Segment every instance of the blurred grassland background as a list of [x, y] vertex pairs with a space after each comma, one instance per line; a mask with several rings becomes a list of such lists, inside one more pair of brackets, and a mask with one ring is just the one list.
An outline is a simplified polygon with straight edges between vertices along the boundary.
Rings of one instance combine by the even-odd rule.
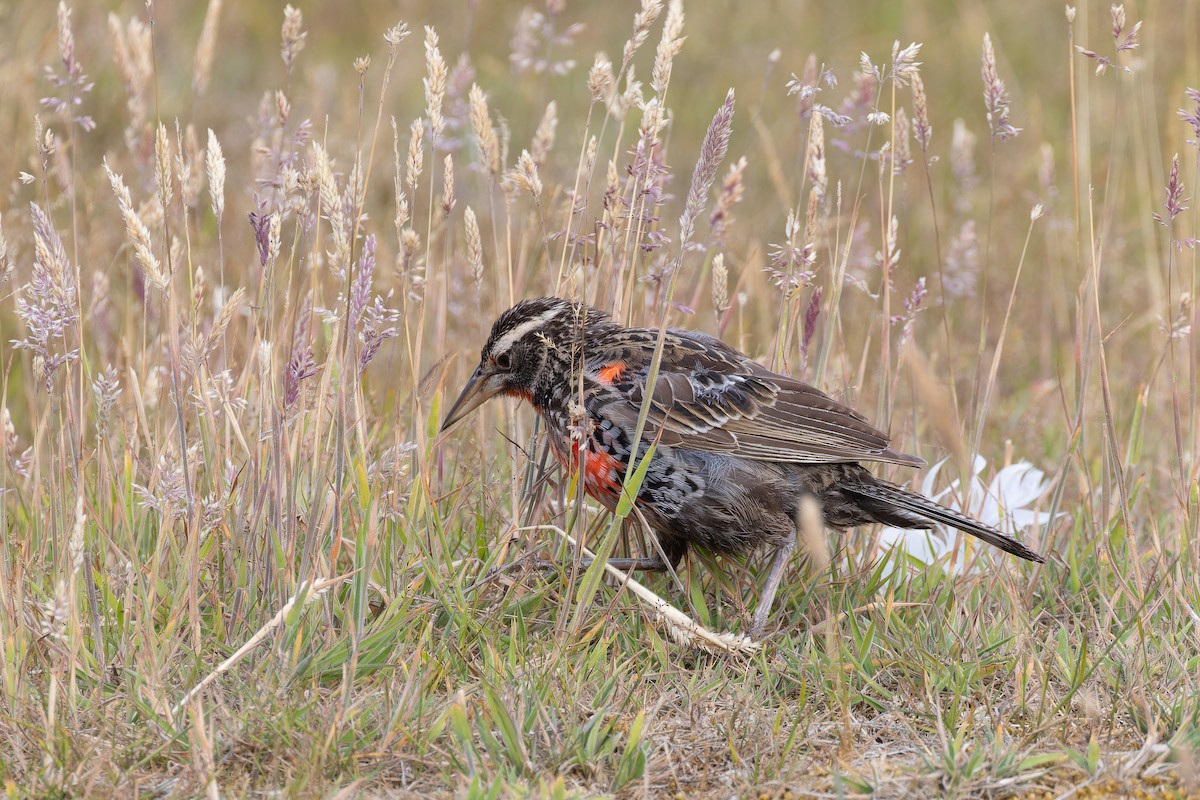
[[[1079, 2], [1069, 25], [1062, 3], [720, 2], [688, 4], [664, 99], [666, 126], [647, 138], [626, 79], [593, 97], [588, 74], [600, 51], [620, 69], [638, 3], [298, 3], [289, 35], [282, 3], [179, 3], [0, 4], [2, 471], [0, 506], [0, 780], [10, 796], [811, 796], [1183, 796], [1200, 790], [1200, 541], [1195, 249], [1198, 121], [1200, 65], [1200, 1], [1128, 5], [1114, 41], [1115, 6]], [[937, 487], [963, 480], [972, 455], [985, 457], [984, 485], [1006, 464], [1031, 461], [1047, 478], [1031, 509], [1056, 516], [1021, 533], [1052, 560], [1039, 568], [968, 550], [930, 563], [880, 548], [880, 531], [853, 531], [792, 565], [765, 648], [750, 656], [676, 646], [646, 604], [596, 572], [527, 570], [531, 558], [570, 556], [555, 528], [620, 551], [646, 546], [575, 496], [571, 476], [545, 469], [529, 409], [493, 402], [448, 440], [436, 442], [438, 415], [469, 373], [491, 321], [513, 298], [586, 288], [589, 299], [633, 322], [703, 328], [861, 408], [906, 451], [947, 461]], [[646, 578], [660, 596], [716, 631], [744, 630], [761, 566], [693, 556], [680, 579]], [[737, 99], [729, 145], [682, 258], [679, 221], [709, 124], [732, 88]], [[912, 88], [889, 79], [895, 43], [917, 42], [932, 134], [926, 152], [892, 112], [916, 118]], [[1004, 142], [990, 131], [979, 60], [988, 33], [1018, 135]], [[632, 59], [643, 102], [664, 94], [651, 81], [669, 10], [661, 8]], [[492, 172], [469, 114], [472, 83], [486, 93], [486, 124], [503, 140], [503, 162]], [[439, 57], [446, 64], [445, 133], [437, 137], [425, 85]], [[814, 201], [813, 103], [823, 105], [825, 191]], [[666, 169], [647, 190], [638, 141], [652, 142]], [[589, 190], [570, 200], [590, 137], [598, 137]], [[710, 223], [724, 193], [727, 227], [719, 237]], [[885, 79], [864, 85], [861, 52]], [[390, 46], [384, 34], [403, 21], [412, 34]], [[568, 246], [567, 223], [595, 239]], [[72, 112], [42, 100], [77, 96]]]

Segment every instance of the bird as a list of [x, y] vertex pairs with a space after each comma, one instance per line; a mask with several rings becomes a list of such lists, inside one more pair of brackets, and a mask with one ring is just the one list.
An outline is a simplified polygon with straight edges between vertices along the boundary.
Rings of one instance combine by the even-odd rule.
[[696, 330], [662, 328], [659, 364], [653, 369], [661, 328], [626, 327], [599, 309], [555, 296], [520, 301], [496, 318], [473, 373], [446, 414], [440, 430], [444, 434], [490, 398], [515, 397], [530, 403], [544, 422], [551, 450], [566, 470], [578, 465], [586, 493], [612, 512], [619, 506], [629, 465], [651, 455], [634, 503], [658, 539], [658, 553], [647, 558], [609, 559], [617, 567], [644, 570], [675, 568], [691, 548], [737, 557], [768, 547], [775, 552], [748, 633], [753, 639], [763, 636], [775, 595], [797, 541], [797, 520], [804, 497], [816, 499], [825, 526], [838, 530], [877, 523], [908, 529], [928, 529], [936, 523], [955, 528], [1022, 559], [1044, 564], [1043, 557], [1019, 541], [982, 522], [872, 474], [864, 463], [924, 467], [924, 459], [891, 449], [889, 436], [869, 423], [863, 415], [803, 381], [774, 372], [718, 338]]

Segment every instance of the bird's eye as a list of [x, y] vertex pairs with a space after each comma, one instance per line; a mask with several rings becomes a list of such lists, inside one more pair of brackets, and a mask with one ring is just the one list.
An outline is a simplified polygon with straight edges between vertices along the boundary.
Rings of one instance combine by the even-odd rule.
[[501, 370], [507, 370], [511, 368], [511, 355], [507, 352], [503, 352], [494, 356], [493, 360], [496, 367]]

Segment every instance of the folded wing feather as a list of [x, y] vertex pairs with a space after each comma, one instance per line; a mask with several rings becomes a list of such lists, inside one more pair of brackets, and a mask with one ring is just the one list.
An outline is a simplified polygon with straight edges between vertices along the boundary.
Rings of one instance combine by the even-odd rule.
[[[664, 353], [647, 414], [646, 437], [660, 437], [661, 444], [718, 452], [759, 460], [792, 463], [829, 463], [853, 461], [875, 461], [923, 467], [925, 460], [889, 449], [889, 437], [868, 423], [863, 416], [805, 383], [768, 370], [712, 336], [689, 331], [670, 330], [664, 343]], [[643, 401], [648, 368], [653, 355], [653, 342], [638, 352], [621, 354], [634, 357], [627, 378], [634, 383], [629, 396], [637, 408]]]

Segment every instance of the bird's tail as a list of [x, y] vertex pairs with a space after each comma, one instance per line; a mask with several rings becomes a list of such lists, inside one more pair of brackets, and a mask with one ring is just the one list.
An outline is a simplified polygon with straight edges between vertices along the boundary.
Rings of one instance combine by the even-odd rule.
[[896, 508], [918, 518], [912, 527], [919, 527], [921, 520], [942, 523], [974, 536], [1004, 551], [1024, 559], [1045, 564], [1044, 558], [1015, 539], [990, 526], [906, 489], [883, 481], [876, 480], [871, 482], [848, 482], [840, 484], [840, 488], [861, 498], [871, 505], [879, 504], [885, 516], [894, 518], [895, 514], [886, 512]]

